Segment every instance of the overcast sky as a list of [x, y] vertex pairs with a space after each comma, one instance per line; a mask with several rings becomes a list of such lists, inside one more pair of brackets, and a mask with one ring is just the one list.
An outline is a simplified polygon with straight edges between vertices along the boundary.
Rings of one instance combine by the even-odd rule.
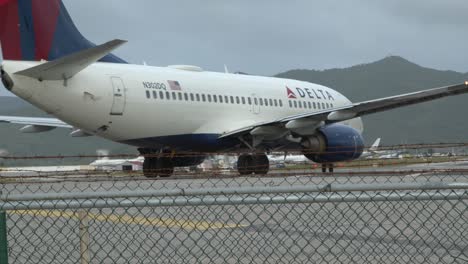
[[316, 69], [339, 68], [377, 60], [389, 55], [398, 55], [424, 66], [445, 70], [468, 71], [468, 0], [358, 0], [351, 1], [333, 0], [254, 0], [183, 0], [159, 1], [151, 0], [127, 1], [117, 0], [64, 0], [66, 6], [79, 29], [87, 38], [96, 43], [101, 43], [117, 37], [130, 41], [116, 52], [117, 55], [133, 63], [141, 64], [145, 60], [149, 65], [162, 66], [174, 64], [190, 64], [200, 66], [207, 70], [222, 71], [225, 63], [231, 71], [241, 71], [261, 75], [271, 75], [291, 69]]

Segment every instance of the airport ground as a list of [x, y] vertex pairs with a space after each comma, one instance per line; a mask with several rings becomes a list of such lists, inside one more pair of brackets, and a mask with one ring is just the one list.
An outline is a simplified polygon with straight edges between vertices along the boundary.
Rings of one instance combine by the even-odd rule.
[[[468, 255], [468, 223], [465, 218], [441, 206], [452, 206], [454, 210], [466, 217], [466, 204], [460, 203], [455, 204], [439, 202], [401, 202], [375, 203], [365, 203], [265, 204], [229, 206], [199, 206], [90, 209], [87, 214], [91, 223], [90, 233], [92, 237], [91, 252], [94, 260], [103, 263], [124, 263], [131, 259], [143, 263], [184, 261], [208, 263], [222, 260], [227, 263], [248, 262], [299, 262], [314, 259], [320, 262], [352, 262], [361, 261], [387, 263], [406, 261], [417, 263], [432, 263], [453, 261]], [[338, 168], [335, 173], [322, 173], [317, 169], [294, 168], [273, 170], [270, 175], [258, 177], [241, 177], [234, 173], [229, 173], [194, 175], [181, 172], [170, 178], [147, 179], [138, 173], [128, 175], [118, 174], [92, 174], [54, 175], [11, 177], [4, 185], [2, 193], [15, 194], [131, 191], [156, 190], [183, 188], [216, 188], [247, 186], [295, 186], [316, 184], [341, 183], [461, 182], [468, 182], [468, 161], [447, 162], [386, 166], [370, 166], [359, 168]], [[74, 263], [79, 257], [78, 246], [79, 215], [77, 210], [28, 210], [9, 212], [11, 256], [18, 261], [29, 261], [33, 258], [42, 258], [48, 263]], [[458, 234], [453, 233], [453, 225], [457, 226]]]

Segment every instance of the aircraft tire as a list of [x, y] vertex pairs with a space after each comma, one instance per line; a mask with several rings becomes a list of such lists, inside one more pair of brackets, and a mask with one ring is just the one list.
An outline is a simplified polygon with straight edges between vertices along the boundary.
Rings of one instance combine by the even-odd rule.
[[239, 156], [237, 164], [237, 168], [240, 175], [248, 175], [253, 173], [253, 169], [252, 171], [253, 165], [253, 159], [251, 155], [247, 154], [243, 154]]
[[266, 154], [256, 154], [252, 156], [253, 160], [253, 170], [255, 174], [260, 175], [265, 175], [268, 173], [269, 169], [269, 160]]
[[161, 177], [169, 177], [173, 174], [174, 170], [174, 168], [172, 160], [170, 157], [161, 157], [156, 160], [155, 165], [156, 170], [157, 174]]
[[153, 158], [147, 157], [144, 159], [143, 166], [143, 173], [145, 177], [150, 178], [154, 178], [158, 176], [158, 174], [156, 170], [155, 169], [155, 165], [157, 158]]

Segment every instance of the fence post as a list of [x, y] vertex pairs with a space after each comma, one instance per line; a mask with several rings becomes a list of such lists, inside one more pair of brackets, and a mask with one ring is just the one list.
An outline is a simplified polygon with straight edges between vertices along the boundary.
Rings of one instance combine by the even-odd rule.
[[88, 214], [86, 210], [79, 210], [78, 213], [79, 223], [79, 227], [80, 249], [80, 263], [83, 264], [89, 264], [90, 262], [89, 245], [89, 221]]
[[6, 212], [4, 211], [0, 211], [0, 264], [8, 264], [8, 248], [7, 239]]

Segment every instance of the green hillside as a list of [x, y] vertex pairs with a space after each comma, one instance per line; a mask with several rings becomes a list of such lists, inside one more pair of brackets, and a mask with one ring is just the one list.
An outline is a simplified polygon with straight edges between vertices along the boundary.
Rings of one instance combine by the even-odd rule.
[[[463, 82], [468, 80], [468, 74], [451, 71], [441, 71], [422, 67], [400, 57], [392, 56], [376, 62], [354, 66], [349, 68], [319, 71], [309, 70], [294, 70], [276, 75], [278, 77], [301, 80], [321, 84], [336, 89], [355, 102], [431, 88]], [[377, 137], [381, 137], [383, 145], [410, 143], [437, 142], [468, 142], [468, 124], [465, 120], [465, 116], [468, 112], [468, 95], [454, 96], [386, 112], [370, 115], [364, 118], [365, 131], [364, 135], [368, 144]]]

